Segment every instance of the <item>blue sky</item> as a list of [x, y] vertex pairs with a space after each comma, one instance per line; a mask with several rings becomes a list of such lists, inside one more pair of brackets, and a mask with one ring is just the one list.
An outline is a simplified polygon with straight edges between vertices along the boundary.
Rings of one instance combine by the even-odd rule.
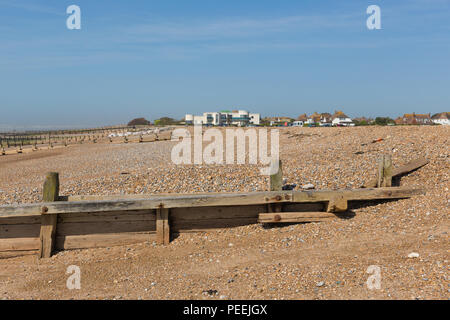
[[[260, 113], [264, 116], [284, 115], [295, 117], [303, 113], [328, 112], [341, 109], [351, 116], [397, 116], [406, 112], [427, 113], [450, 111], [450, 0], [365, 1], [299, 0], [292, 1], [242, 0], [147, 0], [123, 1], [47, 0], [43, 1], [21, 0], [0, 0], [0, 127], [85, 127], [124, 123], [133, 118], [142, 116], [152, 120], [164, 116], [182, 118], [184, 114], [239, 108]], [[366, 26], [366, 8], [373, 3], [381, 7], [382, 30], [368, 30]], [[81, 30], [67, 30], [66, 25], [66, 8], [73, 3], [81, 7]]]

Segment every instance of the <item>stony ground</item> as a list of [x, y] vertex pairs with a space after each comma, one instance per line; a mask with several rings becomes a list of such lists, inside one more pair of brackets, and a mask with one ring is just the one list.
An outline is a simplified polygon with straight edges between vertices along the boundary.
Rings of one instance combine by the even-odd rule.
[[[449, 267], [448, 216], [450, 212], [449, 181], [450, 167], [449, 148], [450, 128], [442, 126], [424, 127], [406, 126], [402, 127], [305, 128], [280, 129], [281, 158], [283, 162], [283, 173], [289, 182], [300, 186], [310, 183], [319, 189], [356, 188], [375, 175], [377, 158], [383, 153], [390, 153], [396, 166], [423, 155], [430, 161], [428, 165], [402, 178], [401, 184], [425, 188], [427, 194], [403, 200], [372, 204], [352, 209], [356, 216], [351, 219], [268, 228], [254, 225], [208, 233], [182, 234], [166, 247], [148, 243], [126, 246], [60, 252], [50, 259], [38, 260], [35, 254], [0, 253], [0, 299], [269, 299], [446, 299], [450, 297]], [[61, 194], [100, 194], [233, 191], [267, 191], [267, 179], [259, 175], [256, 165], [192, 165], [176, 166], [170, 162], [170, 152], [176, 142], [155, 142], [140, 144], [109, 144], [83, 145], [29, 154], [0, 157], [0, 204], [8, 204], [40, 201], [43, 179], [47, 171], [60, 171]], [[68, 290], [66, 268], [74, 264], [81, 268], [81, 290]], [[379, 266], [382, 288], [370, 290], [366, 284], [369, 266]]]

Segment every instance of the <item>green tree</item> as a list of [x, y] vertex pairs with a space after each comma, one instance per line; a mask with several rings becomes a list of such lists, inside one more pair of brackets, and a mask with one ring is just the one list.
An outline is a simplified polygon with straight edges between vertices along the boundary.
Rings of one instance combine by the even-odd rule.
[[385, 126], [389, 124], [395, 124], [395, 121], [392, 119], [388, 117], [377, 117], [375, 120], [375, 124]]
[[180, 122], [172, 118], [167, 117], [163, 117], [154, 121], [155, 125], [165, 126], [168, 125], [174, 125], [179, 123]]
[[144, 118], [138, 118], [131, 120], [128, 124], [128, 126], [133, 127], [133, 126], [142, 125], [151, 125], [151, 122], [149, 121]]

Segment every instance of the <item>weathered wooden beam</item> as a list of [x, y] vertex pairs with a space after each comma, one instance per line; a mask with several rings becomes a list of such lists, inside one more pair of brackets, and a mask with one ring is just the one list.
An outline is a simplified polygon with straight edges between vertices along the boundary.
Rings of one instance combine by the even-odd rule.
[[39, 238], [7, 238], [5, 239], [1, 239], [0, 244], [0, 252], [9, 251], [19, 251], [38, 250], [39, 248], [39, 242], [40, 244]]
[[[56, 237], [56, 249], [75, 249], [94, 248], [127, 245], [149, 241], [154, 241], [156, 238], [155, 231], [150, 232], [137, 232], [115, 233], [81, 235], [59, 236]], [[0, 252], [1, 250], [2, 241], [0, 241]]]
[[[41, 222], [40, 239], [39, 254], [39, 258], [50, 258], [55, 244], [55, 240], [57, 220], [57, 214], [46, 214], [48, 210], [44, 205], [41, 209]], [[59, 174], [55, 172], [51, 172], [46, 175], [46, 178], [44, 183], [43, 194], [43, 201], [48, 202], [57, 201], [59, 197]]]
[[282, 212], [278, 213], [260, 213], [258, 217], [258, 223], [286, 223], [307, 222], [314, 222], [321, 221], [329, 219], [336, 218], [337, 217], [333, 213], [321, 212]]
[[135, 200], [144, 199], [155, 197], [165, 197], [170, 198], [175, 196], [179, 197], [188, 196], [216, 195], [233, 195], [238, 194], [235, 192], [204, 192], [200, 193], [168, 193], [148, 194], [127, 194], [105, 195], [82, 195], [62, 196], [59, 198], [70, 202], [89, 201], [124, 200], [130, 200], [137, 199]]
[[[392, 171], [392, 177], [403, 175], [420, 168], [424, 166], [430, 162], [424, 158], [420, 158], [409, 162], [406, 164], [397, 168], [393, 168]], [[373, 188], [377, 186], [377, 179], [373, 179], [366, 183], [363, 187], [364, 188]]]
[[145, 197], [143, 194], [141, 199], [126, 199], [99, 201], [60, 202], [48, 203], [26, 204], [14, 206], [0, 206], [0, 217], [9, 217], [17, 215], [40, 215], [43, 207], [47, 208], [46, 214], [73, 213], [86, 213], [103, 212], [158, 209], [161, 205], [166, 208], [174, 208], [197, 207], [220, 206], [252, 205], [274, 203], [300, 203], [329, 202], [333, 197], [342, 196], [348, 201], [359, 200], [395, 199], [408, 198], [414, 195], [424, 194], [423, 190], [410, 187], [392, 187], [390, 188], [360, 189], [350, 190], [320, 191], [293, 191], [238, 193], [224, 194], [217, 193], [209, 195], [193, 195], [151, 196]]
[[292, 202], [327, 202], [337, 196], [340, 196], [344, 198], [348, 201], [376, 200], [408, 198], [415, 195], [420, 195], [425, 193], [423, 189], [419, 189], [410, 187], [392, 187], [390, 188], [378, 188], [346, 190], [326, 191], [306, 191], [302, 192], [294, 191], [293, 196], [294, 196]]

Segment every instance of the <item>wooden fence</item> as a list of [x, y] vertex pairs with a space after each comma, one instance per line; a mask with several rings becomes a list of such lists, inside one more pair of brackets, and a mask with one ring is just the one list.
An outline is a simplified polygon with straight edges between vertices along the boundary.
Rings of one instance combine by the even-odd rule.
[[120, 128], [121, 136], [110, 137], [109, 134], [118, 132], [117, 129], [98, 131], [86, 131], [72, 133], [68, 132], [60, 135], [50, 134], [26, 134], [22, 135], [10, 134], [0, 134], [0, 155], [17, 154], [41, 150], [45, 150], [79, 144], [104, 142], [105, 143], [138, 143], [170, 140], [172, 130], [168, 128], [156, 133], [148, 133], [124, 135], [123, 132], [129, 132]]
[[[43, 203], [26, 204], [11, 206], [0, 206], [0, 251], [14, 251], [37, 250], [40, 257], [50, 257], [54, 250], [74, 249], [120, 245], [148, 241], [156, 241], [161, 244], [167, 245], [173, 237], [180, 233], [203, 231], [220, 228], [226, 228], [259, 223], [313, 222], [339, 218], [351, 218], [352, 214], [348, 210], [348, 202], [407, 198], [424, 193], [423, 190], [405, 187], [385, 187], [327, 191], [281, 191], [282, 168], [280, 163], [280, 171], [270, 178], [270, 191], [264, 192], [240, 193], [174, 194], [156, 195], [122, 195], [100, 196], [93, 195], [63, 196], [59, 195], [59, 173], [48, 173], [44, 182]], [[392, 170], [381, 170], [381, 181], [392, 178]], [[384, 157], [379, 163], [387, 163]]]

